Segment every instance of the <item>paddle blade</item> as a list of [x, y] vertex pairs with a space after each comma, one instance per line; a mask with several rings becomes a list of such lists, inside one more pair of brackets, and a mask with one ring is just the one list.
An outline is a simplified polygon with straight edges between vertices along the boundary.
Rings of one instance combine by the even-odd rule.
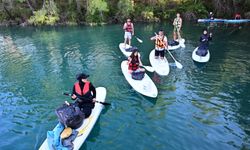
[[177, 61], [175, 61], [175, 63], [177, 67], [177, 68], [182, 69], [183, 68], [182, 64]]
[[137, 37], [136, 36], [137, 41], [141, 43], [143, 43], [143, 41]]

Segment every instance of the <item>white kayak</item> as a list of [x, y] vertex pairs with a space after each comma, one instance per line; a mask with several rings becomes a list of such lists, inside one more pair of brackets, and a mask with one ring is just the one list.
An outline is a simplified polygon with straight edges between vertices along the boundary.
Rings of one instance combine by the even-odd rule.
[[179, 44], [174, 46], [172, 46], [168, 45], [168, 50], [172, 50], [177, 49], [181, 47], [184, 48], [185, 46], [185, 39], [181, 39], [180, 43], [179, 40], [178, 38], [176, 41], [179, 42]]
[[[79, 132], [77, 137], [73, 142], [74, 146], [74, 150], [76, 150], [80, 149], [80, 148], [84, 142], [94, 126], [104, 106], [102, 105], [104, 104], [96, 103], [95, 102], [95, 106], [92, 110], [92, 111], [91, 115], [88, 118], [84, 120], [82, 125], [77, 129], [75, 129]], [[104, 102], [106, 97], [106, 88], [102, 87], [98, 87], [97, 89], [96, 87], [96, 101]], [[52, 147], [48, 145], [48, 143], [47, 138], [43, 143], [39, 149], [40, 150], [50, 150], [49, 147]]]
[[149, 58], [150, 62], [156, 73], [158, 73], [160, 75], [165, 76], [169, 74], [170, 69], [169, 64], [165, 56], [164, 59], [158, 58], [159, 59], [155, 59], [155, 50], [153, 49], [150, 53]]
[[130, 48], [131, 46], [130, 47], [127, 43], [124, 47], [124, 43], [120, 43], [119, 46], [120, 49], [125, 56], [128, 57], [133, 53], [131, 52], [126, 51], [126, 49]]
[[158, 92], [158, 91], [154, 83], [149, 76], [145, 73], [145, 75], [143, 79], [141, 80], [136, 80], [132, 79], [132, 77], [130, 73], [128, 71], [128, 60], [127, 62], [126, 60], [121, 63], [121, 67], [123, 74], [124, 75], [126, 79], [133, 88], [138, 92], [146, 96], [155, 98], [156, 96], [157, 98]]
[[192, 59], [197, 62], [203, 63], [208, 62], [210, 58], [210, 54], [209, 49], [207, 55], [205, 56], [200, 56], [196, 54], [196, 53], [198, 49], [198, 47], [196, 48], [195, 49], [192, 54]]

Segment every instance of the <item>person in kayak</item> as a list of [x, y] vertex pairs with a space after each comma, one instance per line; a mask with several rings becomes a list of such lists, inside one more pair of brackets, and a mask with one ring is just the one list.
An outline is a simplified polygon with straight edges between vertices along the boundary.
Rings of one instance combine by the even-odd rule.
[[125, 24], [124, 22], [123, 28], [125, 32], [124, 35], [124, 46], [128, 43], [129, 46], [131, 46], [131, 43], [132, 35], [134, 35], [134, 26], [132, 22], [131, 23], [131, 19], [128, 18], [126, 22]]
[[78, 73], [77, 78], [78, 82], [77, 82], [74, 84], [71, 96], [72, 99], [75, 100], [77, 99], [76, 103], [77, 103], [81, 110], [85, 115], [85, 118], [88, 118], [90, 115], [95, 105], [96, 95], [96, 90], [92, 83], [87, 80], [87, 78], [90, 76], [83, 73], [79, 74]]
[[209, 35], [207, 29], [205, 29], [204, 28], [203, 33], [200, 38], [200, 45], [196, 53], [197, 55], [202, 56], [206, 56], [208, 50], [209, 42], [210, 41], [212, 40], [212, 33], [209, 33]]
[[151, 40], [155, 40], [155, 59], [158, 59], [160, 55], [161, 60], [162, 59], [164, 59], [165, 51], [165, 49], [169, 48], [168, 47], [168, 43], [167, 38], [164, 34], [164, 31], [162, 30], [161, 29], [158, 33], [158, 35], [156, 35], [150, 38]]
[[177, 38], [177, 36], [180, 41], [181, 37], [180, 32], [182, 25], [182, 18], [180, 17], [180, 13], [177, 13], [176, 17], [173, 22], [174, 29], [173, 32], [173, 38], [176, 42]]
[[143, 65], [142, 64], [138, 51], [139, 50], [134, 50], [136, 51], [133, 51], [131, 55], [130, 56], [129, 58], [128, 56], [128, 70], [130, 74], [133, 72], [145, 72], [145, 69], [143, 68], [138, 67]]

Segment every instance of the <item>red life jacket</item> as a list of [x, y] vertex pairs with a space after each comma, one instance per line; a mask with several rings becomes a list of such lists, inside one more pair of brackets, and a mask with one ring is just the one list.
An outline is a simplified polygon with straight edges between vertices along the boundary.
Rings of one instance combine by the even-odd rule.
[[132, 23], [126, 23], [126, 30], [125, 28], [126, 32], [132, 32]]
[[86, 82], [84, 85], [83, 90], [81, 90], [79, 82], [77, 82], [74, 84], [75, 90], [75, 92], [81, 96], [82, 96], [89, 92], [90, 82]]
[[135, 58], [134, 56], [134, 60], [133, 58], [129, 64], [129, 68], [127, 69], [134, 71], [138, 69], [139, 67], [139, 59], [137, 55]]

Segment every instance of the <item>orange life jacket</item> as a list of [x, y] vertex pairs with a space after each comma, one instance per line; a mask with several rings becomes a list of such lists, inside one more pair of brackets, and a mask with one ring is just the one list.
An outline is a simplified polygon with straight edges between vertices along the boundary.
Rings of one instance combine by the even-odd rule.
[[89, 92], [90, 82], [86, 82], [84, 85], [83, 90], [81, 90], [79, 82], [77, 82], [74, 84], [75, 90], [75, 92], [81, 96], [82, 96]]
[[132, 32], [132, 23], [126, 23], [126, 30], [125, 28], [126, 32]]
[[165, 48], [165, 42], [164, 41], [165, 37], [164, 35], [163, 39], [157, 39], [155, 40], [155, 44], [156, 48], [161, 48], [161, 49]]

